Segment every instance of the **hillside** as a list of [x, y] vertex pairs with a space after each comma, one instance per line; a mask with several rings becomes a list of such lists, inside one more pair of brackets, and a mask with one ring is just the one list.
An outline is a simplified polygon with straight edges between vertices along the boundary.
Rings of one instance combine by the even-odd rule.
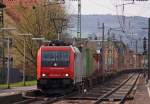
[[[148, 27], [148, 19], [143, 17], [136, 16], [134, 17], [125, 17], [125, 30], [126, 32], [124, 33], [120, 31], [118, 31], [112, 30], [110, 35], [115, 34], [115, 38], [119, 40], [121, 36], [121, 39], [132, 48], [134, 49], [135, 47], [135, 43], [133, 39], [138, 39], [138, 47], [139, 51], [142, 51], [142, 44], [141, 44], [144, 37], [147, 37], [148, 32], [146, 31], [148, 30], [143, 30], [142, 28]], [[122, 16], [110, 15], [82, 15], [82, 37], [96, 36], [101, 38], [102, 34], [102, 30], [99, 30], [98, 27], [98, 21], [101, 27], [102, 23], [105, 23], [105, 36], [107, 39], [108, 33], [108, 29], [111, 28], [117, 28], [124, 25], [120, 25], [122, 21]], [[74, 21], [70, 24], [74, 26], [73, 27], [71, 30], [77, 30], [77, 15], [72, 15], [70, 19]], [[76, 36], [76, 31], [71, 31], [71, 34], [75, 36]], [[131, 41], [132, 39], [132, 43]]]

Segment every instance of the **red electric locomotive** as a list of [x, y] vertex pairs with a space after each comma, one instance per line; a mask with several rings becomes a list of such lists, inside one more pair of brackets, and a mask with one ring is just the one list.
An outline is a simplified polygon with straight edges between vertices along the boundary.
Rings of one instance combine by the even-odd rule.
[[[50, 93], [60, 93], [66, 91], [63, 89], [72, 89], [75, 83], [79, 81], [80, 83], [79, 77], [77, 78], [75, 82], [75, 78], [76, 76], [80, 70], [77, 72], [74, 71], [76, 65], [74, 64], [78, 64], [77, 67], [80, 67], [80, 53], [78, 49], [72, 46], [53, 46], [53, 44], [49, 45], [51, 46], [43, 46], [39, 49], [37, 59], [37, 85], [38, 89], [40, 89], [45, 92]], [[79, 61], [76, 61], [77, 60]]]

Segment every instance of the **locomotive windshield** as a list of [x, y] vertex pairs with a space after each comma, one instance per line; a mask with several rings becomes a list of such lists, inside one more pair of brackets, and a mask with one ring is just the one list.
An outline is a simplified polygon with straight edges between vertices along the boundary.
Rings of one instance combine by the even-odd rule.
[[42, 67], [46, 67], [50, 66], [55, 67], [65, 67], [69, 66], [69, 52], [65, 51], [43, 51], [42, 54]]

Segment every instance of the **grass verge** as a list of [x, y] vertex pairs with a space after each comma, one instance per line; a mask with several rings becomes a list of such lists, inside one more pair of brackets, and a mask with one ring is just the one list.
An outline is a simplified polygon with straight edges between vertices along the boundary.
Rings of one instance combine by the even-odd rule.
[[[18, 82], [16, 83], [10, 83], [10, 88], [13, 87], [20, 87], [24, 86], [23, 82]], [[31, 80], [33, 81], [26, 81], [25, 85], [28, 86], [32, 86], [37, 84], [37, 81], [35, 80]], [[0, 84], [0, 89], [4, 89], [8, 88], [7, 84]]]

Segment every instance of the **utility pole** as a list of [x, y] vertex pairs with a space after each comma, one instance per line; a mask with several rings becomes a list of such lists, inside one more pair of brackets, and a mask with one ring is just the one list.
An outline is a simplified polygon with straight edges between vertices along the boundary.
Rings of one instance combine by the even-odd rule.
[[29, 36], [33, 35], [28, 33], [26, 34], [19, 34], [19, 36], [24, 36], [24, 57], [23, 70], [23, 79], [22, 79], [24, 87], [26, 85], [25, 80], [26, 82], [26, 41], [25, 36]]
[[120, 42], [122, 42], [122, 35], [120, 35]]
[[[4, 27], [4, 8], [6, 8], [6, 5], [3, 4], [3, 0], [0, 2], [0, 19], [1, 17], [0, 22], [0, 28]], [[2, 64], [3, 62], [2, 66], [3, 64], [3, 70], [5, 66], [5, 56], [4, 47], [5, 49], [4, 44], [4, 32], [2, 30], [1, 34], [2, 32], [2, 56], [3, 60]]]
[[[104, 43], [105, 35], [104, 37], [105, 33], [105, 25], [106, 24], [102, 23], [102, 65], [103, 73], [104, 73], [104, 62], [105, 64], [104, 60], [105, 62], [104, 57], [105, 59], [104, 54]], [[103, 82], [105, 77], [106, 76], [103, 76]], [[103, 75], [104, 75], [104, 74], [103, 74]]]
[[135, 42], [136, 46], [135, 44], [136, 48], [136, 55], [138, 52], [138, 40], [136, 38]]
[[126, 19], [124, 14], [125, 12], [125, 7], [126, 5], [130, 5], [134, 4], [134, 0], [130, 0], [133, 2], [128, 3], [124, 3], [124, 2], [123, 0], [123, 4], [116, 5], [116, 8], [120, 6], [122, 6], [122, 24], [120, 25], [123, 25], [119, 27], [121, 27], [123, 32], [127, 31], [125, 30], [125, 26], [126, 24], [125, 23]]
[[143, 50], [144, 60], [144, 70], [146, 68], [146, 64], [147, 52], [147, 40], [145, 36], [143, 39], [143, 48], [144, 52]]
[[7, 70], [8, 68], [7, 73], [7, 87], [10, 88], [10, 39], [8, 35], [7, 45], [8, 49], [8, 53], [7, 64]]
[[148, 20], [148, 81], [150, 84], [150, 17]]
[[78, 20], [77, 33], [77, 37], [81, 42], [81, 0], [78, 0]]
[[8, 34], [7, 46], [8, 50], [6, 51], [8, 51], [8, 55], [6, 56], [8, 56], [7, 61], [7, 88], [10, 88], [10, 40], [9, 31], [16, 30], [16, 28], [1, 28], [1, 32], [2, 30], [4, 32], [5, 30]]
[[[105, 60], [104, 59], [105, 57], [104, 57], [104, 39], [105, 39], [105, 24], [104, 23], [102, 23], [102, 27], [99, 26], [100, 24], [98, 23], [98, 29], [102, 29], [102, 51], [101, 52], [102, 52], [102, 68], [103, 70], [102, 71], [103, 71], [103, 73], [104, 73], [104, 64], [105, 62], [104, 62]], [[103, 76], [103, 81], [104, 81], [104, 76]], [[99, 64], [101, 64], [99, 63]], [[103, 74], [104, 75], [104, 74]]]
[[136, 65], [136, 69], [138, 65], [137, 61], [138, 55], [138, 41], [139, 40], [135, 39], [135, 53]]
[[147, 75], [148, 75], [147, 81], [150, 86], [150, 18], [148, 18], [148, 28], [141, 28], [144, 29], [148, 29], [148, 53], [147, 51], [148, 59], [148, 71]]
[[[77, 32], [77, 38], [79, 42], [80, 46], [81, 47], [82, 47], [81, 38], [81, 0], [78, 0], [78, 19]], [[83, 88], [84, 90], [84, 84], [82, 84]]]
[[108, 36], [107, 39], [110, 40], [110, 33], [111, 29], [108, 29], [108, 34], [107, 32]]

